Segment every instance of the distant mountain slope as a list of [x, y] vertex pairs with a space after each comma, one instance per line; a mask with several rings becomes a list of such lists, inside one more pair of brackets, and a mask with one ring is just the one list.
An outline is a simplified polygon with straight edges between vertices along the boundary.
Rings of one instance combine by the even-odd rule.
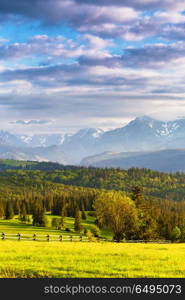
[[180, 171], [185, 172], [185, 149], [173, 150], [165, 150], [152, 152], [134, 153], [110, 153], [106, 152], [96, 156], [88, 157], [82, 160], [81, 165], [83, 166], [106, 167], [120, 168], [127, 169], [134, 167], [142, 168], [146, 168], [159, 171], [166, 172], [175, 172]]
[[25, 160], [40, 161], [49, 161], [58, 162], [64, 164], [69, 164], [71, 160], [70, 159], [69, 155], [66, 155], [59, 146], [44, 147], [30, 148], [9, 146], [1, 145], [0, 148], [0, 158], [3, 159]]
[[79, 164], [82, 159], [89, 156], [97, 155], [101, 153], [108, 152], [124, 153], [131, 152], [151, 152], [169, 149], [185, 149], [185, 118], [166, 122], [154, 119], [147, 116], [143, 116], [129, 122], [126, 126], [112, 130], [107, 131], [97, 128], [88, 128], [82, 129], [73, 134], [64, 134], [60, 133], [54, 134], [18, 135], [10, 133], [6, 131], [0, 131], [0, 158], [28, 159], [35, 160], [46, 160], [68, 164]]

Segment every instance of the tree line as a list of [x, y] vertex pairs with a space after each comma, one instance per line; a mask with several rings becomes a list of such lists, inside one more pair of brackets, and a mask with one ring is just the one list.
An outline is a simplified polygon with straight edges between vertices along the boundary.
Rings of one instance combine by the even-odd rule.
[[65, 217], [74, 217], [74, 229], [78, 232], [82, 232], [82, 219], [86, 219], [86, 211], [90, 212], [94, 211], [96, 236], [99, 229], [106, 227], [113, 233], [113, 239], [119, 241], [126, 239], [144, 240], [157, 239], [168, 239], [172, 240], [185, 241], [185, 201], [178, 202], [162, 199], [155, 200], [147, 198], [143, 193], [141, 187], [136, 186], [132, 189], [132, 193], [128, 194], [122, 191], [118, 191], [101, 189], [94, 189], [47, 183], [46, 182], [41, 185], [35, 185], [35, 189], [24, 185], [21, 187], [22, 182], [19, 187], [19, 194], [8, 194], [8, 198], [0, 199], [0, 218], [11, 219], [16, 215], [19, 215], [19, 219], [23, 222], [27, 222], [32, 214], [32, 224], [35, 226], [46, 226], [47, 222], [46, 213], [51, 213], [58, 218], [53, 218], [53, 222], [52, 226], [58, 229], [64, 229]]

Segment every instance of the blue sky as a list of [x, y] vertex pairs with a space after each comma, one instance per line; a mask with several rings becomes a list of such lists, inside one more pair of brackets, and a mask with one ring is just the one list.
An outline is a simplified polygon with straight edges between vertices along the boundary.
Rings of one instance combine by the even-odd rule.
[[119, 127], [137, 116], [146, 115], [165, 120], [178, 118], [185, 115], [185, 87], [184, 83], [185, 73], [185, 1], [159, 0], [63, 0], [22, 0], [16, 1], [0, 0], [0, 129], [26, 133], [73, 132], [86, 127], [99, 127], [105, 129]]

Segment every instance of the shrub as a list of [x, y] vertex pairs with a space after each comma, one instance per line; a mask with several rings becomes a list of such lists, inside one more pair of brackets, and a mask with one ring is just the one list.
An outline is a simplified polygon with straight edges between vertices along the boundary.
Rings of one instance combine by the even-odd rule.
[[66, 233], [67, 232], [71, 232], [71, 230], [69, 228], [65, 228]]
[[100, 237], [101, 233], [99, 228], [95, 225], [94, 224], [91, 228], [91, 230], [92, 234], [96, 237]]
[[60, 223], [60, 222], [59, 218], [53, 218], [52, 221], [52, 227], [58, 229], [59, 229]]
[[84, 235], [87, 235], [88, 230], [86, 229], [88, 228], [84, 228]]
[[96, 241], [96, 239], [91, 231], [88, 230], [86, 235], [89, 241], [92, 242]]
[[74, 230], [77, 232], [81, 232], [83, 228], [82, 224], [81, 226], [82, 218], [82, 214], [80, 210], [77, 210], [75, 215]]
[[175, 226], [172, 232], [172, 239], [173, 241], [178, 240], [181, 236], [181, 232], [180, 228], [176, 226], [176, 228]]

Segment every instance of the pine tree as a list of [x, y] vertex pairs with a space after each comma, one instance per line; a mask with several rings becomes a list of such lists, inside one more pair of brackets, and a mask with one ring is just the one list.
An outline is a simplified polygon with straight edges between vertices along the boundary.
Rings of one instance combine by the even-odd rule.
[[157, 225], [156, 221], [152, 215], [152, 213], [153, 207], [148, 204], [144, 198], [142, 194], [141, 188], [138, 186], [136, 186], [133, 191], [132, 199], [134, 202], [138, 210], [139, 225], [138, 238], [141, 239], [147, 240], [148, 239], [156, 238], [157, 236]]
[[0, 201], [0, 219], [4, 217], [4, 207], [1, 199]]
[[27, 218], [27, 212], [25, 203], [24, 200], [21, 204], [20, 209], [20, 219], [22, 222], [26, 222]]
[[84, 205], [82, 205], [82, 219], [85, 220], [86, 220], [86, 214], [84, 209]]
[[18, 200], [17, 199], [14, 203], [14, 211], [15, 215], [19, 215], [20, 213], [20, 205]]
[[61, 228], [64, 228], [65, 224], [65, 210], [64, 205], [61, 211], [60, 225]]
[[34, 210], [32, 217], [33, 221], [33, 225], [35, 226], [39, 226], [46, 227], [48, 222], [47, 218], [44, 214], [44, 209], [40, 206], [41, 207], [37, 206]]
[[82, 225], [81, 224], [82, 220], [82, 216], [80, 215], [82, 215], [80, 210], [76, 210], [75, 219], [74, 225], [74, 229], [76, 232], [80, 232], [82, 229]]
[[143, 196], [141, 190], [142, 189], [138, 186], [135, 186], [134, 190], [133, 191], [132, 200], [135, 202], [136, 206], [136, 207], [141, 208], [142, 205], [143, 207], [143, 203], [144, 201]]
[[14, 217], [14, 213], [12, 203], [9, 201], [7, 201], [5, 211], [5, 218], [8, 219], [12, 219]]

